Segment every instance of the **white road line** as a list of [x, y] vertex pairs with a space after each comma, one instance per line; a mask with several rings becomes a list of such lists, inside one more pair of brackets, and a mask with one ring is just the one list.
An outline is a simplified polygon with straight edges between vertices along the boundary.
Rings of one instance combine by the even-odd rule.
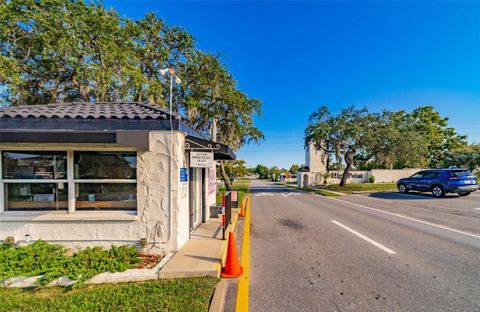
[[256, 194], [255, 197], [264, 196], [275, 196], [273, 194], [269, 193], [258, 193], [260, 194]]
[[366, 196], [358, 195], [354, 194], [353, 196], [369, 199], [371, 199], [385, 202], [392, 203], [392, 201], [387, 200], [373, 197], [371, 196]]
[[350, 228], [335, 220], [331, 220], [331, 222], [341, 227], [359, 237], [363, 239], [373, 245], [383, 250], [389, 254], [396, 254], [396, 252], [375, 241], [360, 233]]
[[474, 208], [472, 209], [479, 210], [480, 210], [480, 208]]
[[438, 228], [456, 233], [465, 235], [479, 239], [480, 239], [480, 235], [475, 234], [467, 232], [466, 232], [445, 226], [425, 221], [409, 217], [395, 213], [389, 212], [374, 208], [354, 203], [348, 201], [342, 200], [335, 198], [328, 198], [330, 199], [357, 206], [366, 209], [372, 210], [383, 213], [395, 216], [412, 221]]

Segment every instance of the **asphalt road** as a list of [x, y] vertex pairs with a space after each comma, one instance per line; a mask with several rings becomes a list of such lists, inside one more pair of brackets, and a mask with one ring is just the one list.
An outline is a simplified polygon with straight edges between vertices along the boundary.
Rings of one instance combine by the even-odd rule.
[[399, 196], [388, 194], [345, 196], [338, 198], [325, 197], [259, 181], [252, 181], [251, 255], [250, 282], [250, 311], [480, 311], [480, 209], [480, 198], [477, 194], [467, 198], [448, 198], [436, 200], [418, 194]]

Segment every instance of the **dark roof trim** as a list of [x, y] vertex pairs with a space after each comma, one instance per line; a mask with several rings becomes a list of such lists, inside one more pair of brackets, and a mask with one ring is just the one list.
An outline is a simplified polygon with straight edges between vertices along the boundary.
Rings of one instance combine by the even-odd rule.
[[[52, 130], [75, 131], [102, 131], [125, 130], [170, 130], [170, 120], [153, 120], [113, 119], [74, 119], [52, 118], [7, 118], [0, 121], [0, 130]], [[172, 120], [173, 128], [178, 130], [179, 119]]]
[[[28, 130], [26, 131], [0, 131], [0, 143], [66, 143], [101, 144], [119, 144], [144, 149], [148, 149], [149, 145], [148, 138], [148, 131], [104, 131], [100, 132], [90, 131], [42, 131]], [[185, 140], [185, 149], [189, 151], [193, 150], [200, 151], [213, 151], [215, 160], [234, 160], [236, 157], [232, 150], [226, 145], [199, 138], [193, 136], [187, 135]]]
[[31, 131], [10, 131], [6, 132], [2, 131], [0, 134], [0, 143], [88, 143], [92, 144], [97, 143], [116, 143], [116, 132], [76, 132], [54, 131], [47, 132]]
[[[58, 130], [71, 132], [80, 131], [117, 131], [121, 130], [125, 131], [134, 130], [170, 130], [170, 120], [150, 120], [112, 119], [71, 119], [49, 118], [7, 118], [0, 120], [0, 131], [5, 130], [23, 131], [34, 130], [38, 130], [47, 131], [52, 130], [56, 131]], [[173, 130], [178, 130], [187, 135], [204, 139], [206, 139], [181, 120], [173, 119], [172, 122]]]

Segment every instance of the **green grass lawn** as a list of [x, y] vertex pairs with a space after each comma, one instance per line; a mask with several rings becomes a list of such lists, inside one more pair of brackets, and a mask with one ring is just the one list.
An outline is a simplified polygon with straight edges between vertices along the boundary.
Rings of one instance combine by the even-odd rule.
[[99, 285], [86, 285], [70, 290], [57, 287], [44, 287], [33, 290], [29, 290], [9, 288], [0, 289], [0, 311], [208, 311], [210, 299], [219, 280], [210, 276], [202, 278], [196, 278], [165, 280], [143, 282]]
[[366, 191], [364, 192], [371, 191], [396, 191], [397, 189], [396, 183], [380, 183], [376, 184], [370, 183], [351, 183], [341, 187], [337, 184], [328, 185], [325, 189], [328, 190], [346, 193], [359, 192]]
[[[239, 192], [239, 199], [238, 204], [239, 202], [239, 207], [248, 190], [248, 188], [250, 184], [250, 180], [246, 179], [237, 179], [239, 180], [235, 180], [232, 186], [233, 191], [234, 190], [238, 190]], [[219, 191], [217, 194], [216, 201], [220, 205], [221, 201], [222, 194], [226, 193], [226, 189], [224, 185], [222, 184], [219, 188], [218, 187]]]

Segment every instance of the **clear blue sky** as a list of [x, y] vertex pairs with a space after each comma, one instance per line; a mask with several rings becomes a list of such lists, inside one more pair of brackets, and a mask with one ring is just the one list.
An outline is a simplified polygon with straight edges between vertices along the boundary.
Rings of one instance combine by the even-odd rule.
[[320, 2], [252, 1], [196, 2], [133, 1], [104, 1], [105, 6], [111, 6], [127, 17], [139, 18], [149, 11], [154, 11], [169, 24], [181, 26], [194, 35], [201, 50], [221, 53], [223, 61], [239, 82], [239, 87], [249, 95], [263, 100], [263, 117], [257, 119], [258, 127], [264, 132], [266, 140], [259, 145], [246, 146], [238, 152], [238, 158], [245, 159], [250, 167], [259, 163], [289, 168], [291, 164], [304, 162], [303, 132], [309, 115], [321, 105], [327, 105], [335, 112], [348, 105], [368, 106], [371, 111], [404, 109], [410, 110], [420, 105], [433, 105], [442, 115], [450, 118], [450, 125], [468, 136], [470, 142], [480, 142], [480, 2]]

